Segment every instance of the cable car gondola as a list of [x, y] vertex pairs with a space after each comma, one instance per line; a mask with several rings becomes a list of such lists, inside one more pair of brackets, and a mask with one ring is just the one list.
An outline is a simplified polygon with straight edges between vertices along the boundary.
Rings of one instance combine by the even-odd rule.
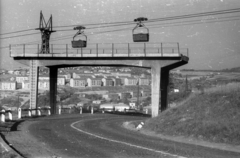
[[[73, 38], [72, 45], [73, 48], [83, 48], [87, 46], [87, 37], [84, 33], [84, 31], [81, 31], [86, 28], [83, 26], [78, 26], [73, 28], [75, 29], [73, 30], [79, 30], [74, 36]], [[75, 40], [73, 39], [77, 36], [80, 35], [84, 37], [84, 40], [78, 39], [80, 40]]]
[[[138, 18], [133, 20], [136, 22], [137, 22], [137, 24], [132, 31], [133, 35], [133, 41], [136, 42], [148, 42], [149, 40], [149, 29], [146, 27], [145, 26], [142, 22], [142, 21], [146, 21], [149, 19], [142, 17]], [[140, 28], [141, 27], [142, 27], [146, 29], [146, 33], [135, 33], [136, 29]]]

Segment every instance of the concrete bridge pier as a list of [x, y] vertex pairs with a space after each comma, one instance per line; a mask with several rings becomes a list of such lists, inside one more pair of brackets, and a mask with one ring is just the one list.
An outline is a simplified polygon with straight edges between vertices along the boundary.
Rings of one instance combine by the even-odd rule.
[[161, 96], [160, 94], [161, 98], [161, 112], [167, 109], [168, 105], [168, 91], [169, 87], [168, 89], [169, 81], [169, 70], [167, 70], [163, 68], [161, 70], [161, 81], [160, 86], [161, 92], [160, 90]]
[[159, 110], [159, 102], [160, 90], [161, 68], [160, 63], [157, 61], [153, 62], [152, 61], [151, 72], [151, 76], [152, 80], [151, 89], [152, 96], [151, 100], [152, 112], [152, 117], [154, 117], [158, 116]]
[[49, 70], [50, 78], [50, 100], [51, 114], [57, 114], [56, 104], [57, 102], [56, 103], [57, 89], [57, 80], [58, 72], [58, 68], [54, 66], [50, 66], [48, 67], [50, 71]]

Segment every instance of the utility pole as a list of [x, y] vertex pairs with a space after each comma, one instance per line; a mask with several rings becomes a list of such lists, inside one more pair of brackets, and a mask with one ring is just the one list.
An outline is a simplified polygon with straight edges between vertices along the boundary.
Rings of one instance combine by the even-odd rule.
[[39, 28], [35, 29], [38, 30], [42, 31], [41, 32], [42, 42], [40, 53], [45, 54], [49, 54], [50, 52], [49, 48], [49, 44], [50, 36], [52, 32], [56, 32], [57, 31], [53, 31], [52, 28], [52, 14], [51, 16], [47, 23], [46, 22], [43, 16], [42, 11], [40, 13], [40, 19]]

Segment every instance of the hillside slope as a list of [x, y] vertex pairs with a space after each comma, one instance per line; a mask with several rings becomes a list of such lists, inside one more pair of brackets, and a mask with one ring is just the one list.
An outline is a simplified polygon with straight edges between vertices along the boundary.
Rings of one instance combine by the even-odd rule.
[[236, 145], [240, 145], [240, 83], [232, 83], [227, 85], [206, 90], [203, 94], [192, 94], [192, 95], [185, 104], [166, 110], [165, 112], [161, 113], [159, 117], [153, 118], [146, 121], [144, 128], [159, 133], [172, 136], [183, 136], [190, 137], [211, 142], [222, 143], [226, 143]]

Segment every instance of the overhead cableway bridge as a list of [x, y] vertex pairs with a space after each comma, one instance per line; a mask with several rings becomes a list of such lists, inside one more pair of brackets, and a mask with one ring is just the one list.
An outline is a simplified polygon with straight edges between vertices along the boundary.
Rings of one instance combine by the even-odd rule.
[[[68, 44], [51, 44], [49, 49], [51, 53], [45, 54], [40, 53], [40, 45], [29, 45], [25, 44], [19, 45], [10, 45], [10, 57], [19, 62], [30, 67], [30, 109], [37, 109], [38, 79], [38, 69], [42, 66], [50, 68], [50, 99], [51, 113], [55, 115], [57, 111], [56, 108], [57, 78], [58, 68], [80, 66], [129, 66], [151, 68], [152, 85], [151, 89], [152, 99], [151, 103], [152, 109], [152, 117], [159, 115], [159, 110], [162, 111], [166, 109], [168, 104], [167, 101], [169, 74], [170, 70], [186, 64], [188, 63], [189, 57], [187, 48], [180, 48], [179, 43], [99, 43], [95, 44], [88, 44], [88, 47], [79, 49], [73, 48]], [[160, 99], [161, 97], [161, 105], [159, 105]]]

